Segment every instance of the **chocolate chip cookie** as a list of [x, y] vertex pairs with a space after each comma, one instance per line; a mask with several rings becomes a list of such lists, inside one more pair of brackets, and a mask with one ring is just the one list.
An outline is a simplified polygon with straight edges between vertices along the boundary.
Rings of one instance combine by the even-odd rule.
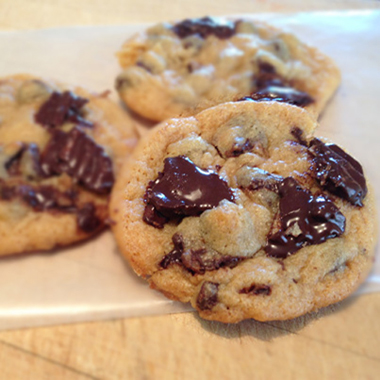
[[304, 107], [315, 115], [319, 114], [338, 86], [340, 79], [340, 72], [332, 60], [314, 48], [302, 43], [293, 35], [274, 28], [262, 22], [245, 19], [234, 20], [218, 18], [205, 17], [198, 19], [189, 19], [176, 23], [162, 23], [151, 27], [127, 40], [118, 53], [119, 63], [123, 70], [117, 78], [116, 87], [122, 99], [132, 110], [145, 117], [156, 121], [160, 121], [170, 117], [189, 115], [213, 105], [242, 98], [254, 101], [274, 100]]
[[1, 240], [0, 255], [39, 250], [47, 250], [57, 246], [64, 246], [89, 237], [104, 228], [108, 217], [108, 207], [109, 195], [122, 162], [137, 142], [137, 135], [132, 121], [114, 104], [107, 98], [107, 94], [94, 94], [78, 87], [70, 88], [61, 84], [27, 75], [15, 75], [0, 80], [0, 234]]
[[313, 134], [317, 123], [310, 114], [301, 108], [278, 102], [237, 102], [223, 104], [203, 111], [195, 116], [168, 120], [153, 130], [143, 139], [117, 181], [111, 201], [111, 216], [115, 222], [113, 228], [121, 251], [136, 272], [169, 298], [192, 304], [203, 318], [227, 322], [236, 322], [249, 318], [265, 321], [290, 319], [341, 300], [353, 292], [364, 279], [372, 264], [376, 232], [374, 195], [366, 180], [360, 163], [339, 146]]

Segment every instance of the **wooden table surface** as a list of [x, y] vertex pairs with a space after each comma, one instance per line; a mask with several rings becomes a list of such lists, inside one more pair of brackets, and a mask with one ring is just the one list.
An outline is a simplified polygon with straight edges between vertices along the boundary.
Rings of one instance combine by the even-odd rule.
[[[252, 320], [233, 325], [227, 325], [200, 320], [194, 313], [146, 317], [0, 332], [0, 379], [198, 379], [380, 379], [380, 293], [351, 298], [315, 314], [285, 322], [260, 323]], [[141, 1], [127, 0], [0, 0], [0, 30], [15, 30], [77, 25], [107, 25], [129, 23], [150, 22], [210, 14], [298, 11], [336, 9], [353, 9], [380, 8], [380, 1], [362, 0], [287, 1], [275, 0], [218, 0], [167, 1], [149, 0]]]

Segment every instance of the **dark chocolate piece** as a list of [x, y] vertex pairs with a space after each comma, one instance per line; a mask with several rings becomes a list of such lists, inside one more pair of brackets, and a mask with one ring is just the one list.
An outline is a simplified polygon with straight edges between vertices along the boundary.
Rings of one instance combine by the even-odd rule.
[[144, 210], [143, 217], [143, 221], [151, 225], [156, 228], [161, 229], [163, 228], [165, 224], [170, 220], [158, 212], [157, 211], [153, 205], [149, 204], [147, 204]]
[[216, 23], [215, 19], [208, 17], [202, 17], [204, 18], [192, 19], [187, 19], [179, 23], [175, 24], [172, 28], [173, 32], [179, 37], [183, 39], [189, 36], [197, 34], [203, 38], [207, 38], [207, 36], [212, 35], [220, 39], [226, 39], [232, 37], [236, 32], [236, 26], [234, 22], [228, 21], [226, 23], [220, 24]]
[[332, 193], [356, 206], [363, 206], [362, 202], [368, 192], [362, 167], [359, 162], [345, 152], [335, 144], [326, 144], [316, 138], [311, 141], [309, 150], [314, 155], [315, 167], [315, 177], [324, 189]]
[[230, 150], [225, 152], [224, 154], [226, 158], [233, 157], [237, 157], [243, 154], [252, 150], [255, 144], [250, 140], [246, 139], [242, 141], [236, 141], [233, 146]]
[[65, 172], [89, 190], [97, 193], [104, 194], [109, 193], [114, 183], [114, 178], [111, 159], [107, 156], [102, 147], [98, 145], [87, 135], [76, 127], [67, 133], [60, 130], [52, 130], [52, 137], [45, 148], [41, 158], [41, 168], [45, 176], [57, 175]]
[[301, 187], [297, 181], [290, 177], [286, 177], [279, 186], [280, 204], [280, 217], [281, 227], [279, 231], [269, 236], [265, 250], [269, 256], [279, 258], [285, 258], [305, 246], [323, 243], [328, 239], [335, 238], [343, 234], [345, 230], [345, 218], [333, 202], [327, 199], [322, 195], [316, 196], [312, 195], [309, 191]]
[[307, 147], [308, 145], [308, 144], [303, 135], [303, 130], [298, 127], [293, 127], [291, 131], [291, 134], [296, 138], [298, 143], [302, 145]]
[[254, 83], [254, 87], [258, 90], [266, 88], [270, 86], [276, 86], [281, 87], [286, 85], [284, 79], [276, 72], [275, 67], [270, 64], [266, 62], [258, 62], [258, 67], [259, 71], [257, 75], [254, 75], [253, 81]]
[[177, 233], [172, 236], [172, 241], [174, 245], [174, 247], [172, 251], [171, 251], [166, 255], [164, 257], [159, 264], [160, 268], [166, 269], [170, 264], [175, 263], [181, 263], [181, 258], [184, 248], [182, 235], [178, 233]]
[[13, 155], [5, 162], [4, 166], [10, 176], [17, 175], [20, 173], [19, 167], [20, 165], [20, 161], [23, 153], [25, 149], [25, 145], [22, 145], [18, 151]]
[[271, 287], [271, 286], [260, 284], [252, 284], [251, 286], [247, 287], [244, 288], [239, 291], [240, 294], [244, 294], [261, 295], [269, 296], [270, 295], [272, 290]]
[[82, 108], [88, 101], [87, 99], [79, 97], [69, 91], [66, 91], [62, 93], [54, 92], [47, 101], [43, 104], [35, 115], [35, 121], [40, 124], [46, 127], [53, 128], [58, 127], [67, 122], [72, 122], [78, 125], [89, 127], [93, 127], [92, 123], [84, 119], [82, 113]]
[[166, 269], [170, 264], [177, 264], [182, 266], [193, 274], [203, 274], [207, 271], [212, 271], [224, 267], [234, 268], [238, 263], [244, 259], [243, 257], [235, 257], [218, 254], [217, 252], [208, 252], [206, 248], [202, 248], [195, 250], [191, 249], [189, 250], [185, 250], [182, 234], [177, 233], [173, 235], [172, 239], [174, 247], [161, 261], [159, 265], [162, 269]]
[[257, 190], [266, 189], [273, 192], [278, 193], [278, 187], [283, 179], [281, 176], [274, 174], [268, 172], [262, 169], [254, 167], [251, 171], [252, 175], [252, 179], [248, 187], [248, 189], [253, 191]]
[[[33, 143], [23, 144], [21, 148], [5, 163], [5, 167], [9, 175], [12, 176], [23, 174], [20, 167], [21, 161], [24, 155], [26, 154], [28, 155], [28, 159], [32, 160], [32, 169], [35, 175], [38, 176], [42, 175], [40, 164], [39, 159], [40, 161], [40, 156], [39, 149], [37, 145]], [[30, 174], [29, 172], [25, 174]]]
[[183, 266], [185, 268], [193, 274], [203, 274], [207, 271], [211, 271], [216, 270], [227, 267], [232, 269], [238, 265], [244, 258], [242, 257], [236, 257], [218, 254], [219, 253], [212, 253], [207, 251], [205, 247], [197, 250], [187, 250], [182, 253], [181, 258], [181, 263]]
[[[162, 229], [164, 226], [169, 220], [170, 219], [160, 214], [152, 204], [148, 203], [148, 200], [151, 195], [152, 191], [152, 188], [155, 182], [154, 181], [150, 181], [146, 189], [146, 191], [144, 195], [144, 201], [146, 204], [146, 208], [145, 206], [143, 217], [143, 221], [151, 225], [156, 228]], [[162, 173], [159, 173], [159, 174], [158, 178], [162, 178]]]
[[77, 218], [78, 227], [86, 233], [91, 233], [103, 226], [103, 222], [97, 217], [95, 206], [91, 203], [86, 203], [80, 209], [75, 203], [77, 194], [71, 190], [63, 193], [51, 186], [42, 186], [34, 187], [26, 184], [10, 186], [6, 185], [2, 182], [0, 182], [0, 199], [8, 201], [18, 197], [36, 212], [51, 211], [55, 211], [65, 213], [76, 214]]
[[84, 206], [76, 211], [78, 227], [86, 233], [91, 233], [95, 231], [101, 227], [103, 223], [102, 222], [97, 216], [96, 214], [96, 210], [95, 206], [91, 203], [86, 203]]
[[6, 185], [4, 181], [0, 179], [0, 196], [1, 200], [9, 201], [10, 200], [17, 196], [17, 192], [15, 187]]
[[253, 78], [253, 86], [256, 90], [249, 95], [238, 99], [238, 101], [272, 101], [283, 102], [301, 107], [305, 107], [315, 101], [309, 94], [296, 89], [286, 80], [277, 73], [274, 66], [266, 62], [259, 62], [258, 65], [259, 72]]
[[18, 184], [8, 185], [2, 182], [0, 184], [0, 199], [9, 201], [15, 198], [19, 198], [36, 212], [40, 212], [46, 210], [54, 210], [71, 213], [76, 211], [75, 201], [76, 195], [71, 192], [61, 192], [52, 186], [47, 185], [35, 186], [37, 187], [25, 184]]
[[202, 285], [196, 301], [197, 307], [201, 310], [210, 310], [217, 304], [218, 300], [218, 292], [219, 284], [213, 282], [205, 281]]
[[59, 192], [54, 188], [50, 186], [44, 186], [34, 187], [27, 185], [21, 185], [16, 188], [17, 193], [23, 200], [26, 203], [36, 211], [42, 211], [48, 209], [60, 209], [60, 205], [58, 203]]
[[[226, 182], [220, 178], [217, 174], [209, 170], [204, 170], [198, 167], [189, 159], [183, 156], [165, 158], [164, 169], [157, 179], [148, 185], [145, 197], [146, 207], [151, 208], [144, 213], [144, 221], [154, 226], [162, 222], [156, 222], [155, 212], [169, 219], [187, 216], [192, 216], [199, 215], [206, 210], [216, 207], [222, 199], [226, 199], [233, 202], [233, 195]], [[153, 218], [146, 217], [146, 214], [153, 215]]]
[[304, 107], [310, 104], [314, 101], [307, 93], [297, 90], [291, 87], [279, 86], [269, 86], [255, 92], [248, 96], [239, 99], [239, 101], [272, 101], [283, 102], [301, 107]]
[[62, 192], [51, 186], [47, 185], [35, 186], [37, 187], [25, 184], [17, 184], [19, 185], [7, 186], [3, 186], [1, 190], [5, 190], [5, 195], [2, 191], [2, 199], [6, 200], [10, 200], [17, 197], [19, 198], [35, 211], [40, 212], [47, 210], [54, 210], [69, 213], [73, 213], [77, 210], [75, 202], [77, 194], [73, 191]]

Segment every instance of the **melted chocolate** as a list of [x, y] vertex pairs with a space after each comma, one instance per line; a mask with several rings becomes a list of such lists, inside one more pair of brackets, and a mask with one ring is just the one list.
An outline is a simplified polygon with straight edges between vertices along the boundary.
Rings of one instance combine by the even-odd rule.
[[363, 206], [362, 202], [367, 193], [366, 181], [363, 172], [362, 166], [352, 157], [346, 153], [339, 147], [333, 144], [326, 144], [316, 138], [311, 141], [309, 149], [314, 156], [315, 166], [315, 177], [324, 189], [332, 193], [356, 206]]
[[258, 65], [259, 73], [254, 76], [253, 80], [256, 91], [249, 95], [237, 100], [240, 101], [272, 101], [283, 102], [301, 107], [304, 107], [314, 102], [313, 98], [308, 94], [298, 90], [293, 87], [275, 71], [275, 67], [268, 63], [264, 62], [259, 62]]
[[179, 23], [175, 24], [172, 28], [173, 32], [180, 38], [185, 38], [189, 36], [197, 34], [204, 38], [210, 35], [214, 35], [216, 37], [220, 39], [226, 39], [232, 37], [236, 32], [236, 25], [232, 22], [228, 22], [221, 24], [216, 23], [215, 20], [209, 17], [205, 17], [198, 19], [187, 19]]
[[[180, 217], [200, 215], [204, 211], [218, 206], [219, 202], [224, 199], [233, 201], [233, 195], [226, 182], [220, 178], [217, 174], [211, 171], [201, 169], [194, 164], [191, 160], [183, 156], [165, 158], [164, 170], [153, 183], [149, 184], [145, 195], [146, 209], [144, 213], [144, 221], [154, 226], [161, 226], [164, 221], [163, 218], [172, 219]], [[160, 217], [160, 221], [156, 220]]]
[[269, 236], [265, 250], [270, 257], [285, 258], [305, 246], [323, 243], [328, 239], [335, 238], [343, 234], [345, 229], [345, 217], [333, 203], [322, 195], [314, 196], [307, 190], [302, 188], [294, 178], [286, 177], [279, 186], [280, 204], [280, 215], [281, 229], [277, 232]]
[[101, 194], [109, 193], [114, 183], [114, 178], [111, 159], [105, 154], [104, 150], [82, 131], [75, 127], [68, 133], [58, 130], [52, 130], [52, 137], [48, 143], [41, 157], [41, 168], [45, 176], [50, 176], [65, 173], [69, 175], [89, 190]]
[[217, 304], [218, 300], [218, 290], [219, 284], [213, 282], [205, 281], [202, 285], [196, 301], [197, 307], [201, 310], [210, 310]]
[[252, 284], [251, 286], [244, 288], [239, 291], [240, 294], [244, 294], [261, 295], [269, 296], [270, 295], [272, 290], [271, 287], [271, 286], [259, 284]]
[[58, 127], [67, 122], [70, 122], [87, 127], [93, 127], [92, 123], [84, 119], [82, 115], [82, 108], [88, 101], [87, 99], [79, 97], [68, 91], [62, 93], [54, 92], [47, 101], [43, 104], [35, 115], [35, 121], [43, 126], [51, 128]]
[[273, 101], [282, 102], [301, 107], [305, 107], [313, 102], [313, 98], [305, 92], [299, 91], [291, 87], [279, 86], [268, 86], [268, 87], [261, 89], [254, 93], [238, 100], [251, 101]]

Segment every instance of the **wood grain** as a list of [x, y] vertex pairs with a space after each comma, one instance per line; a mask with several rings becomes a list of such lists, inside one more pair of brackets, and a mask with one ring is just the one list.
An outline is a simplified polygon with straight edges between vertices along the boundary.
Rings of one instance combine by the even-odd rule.
[[201, 320], [193, 313], [129, 319], [4, 332], [0, 333], [0, 367], [3, 373], [12, 374], [13, 378], [20, 378], [30, 368], [36, 368], [38, 376], [33, 378], [48, 378], [54, 370], [54, 379], [78, 378], [117, 379], [272, 379], [376, 379], [380, 371], [380, 324], [377, 319], [380, 312], [380, 294], [375, 294], [350, 299], [314, 314], [286, 322], [261, 323], [252, 320], [233, 325], [229, 325]]
[[[192, 313], [139, 318], [0, 332], [0, 379], [79, 379], [166, 379], [203, 379], [207, 380], [220, 379], [280, 379], [284, 380], [305, 379], [315, 380], [326, 379], [378, 379], [380, 375], [380, 293], [352, 298], [314, 314], [286, 322], [261, 323], [250, 320], [232, 326], [202, 320]], [[373, 0], [315, 0], [306, 2], [302, 0], [283, 1], [279, 0], [194, 0], [190, 1], [180, 0], [165, 1], [109, 0], [105, 2], [98, 0], [0, 0], [0, 26], [2, 30], [39, 28], [78, 25], [98, 25], [149, 22], [210, 14], [243, 13], [247, 12], [300, 11], [322, 9], [345, 9], [380, 8], [380, 2]]]

